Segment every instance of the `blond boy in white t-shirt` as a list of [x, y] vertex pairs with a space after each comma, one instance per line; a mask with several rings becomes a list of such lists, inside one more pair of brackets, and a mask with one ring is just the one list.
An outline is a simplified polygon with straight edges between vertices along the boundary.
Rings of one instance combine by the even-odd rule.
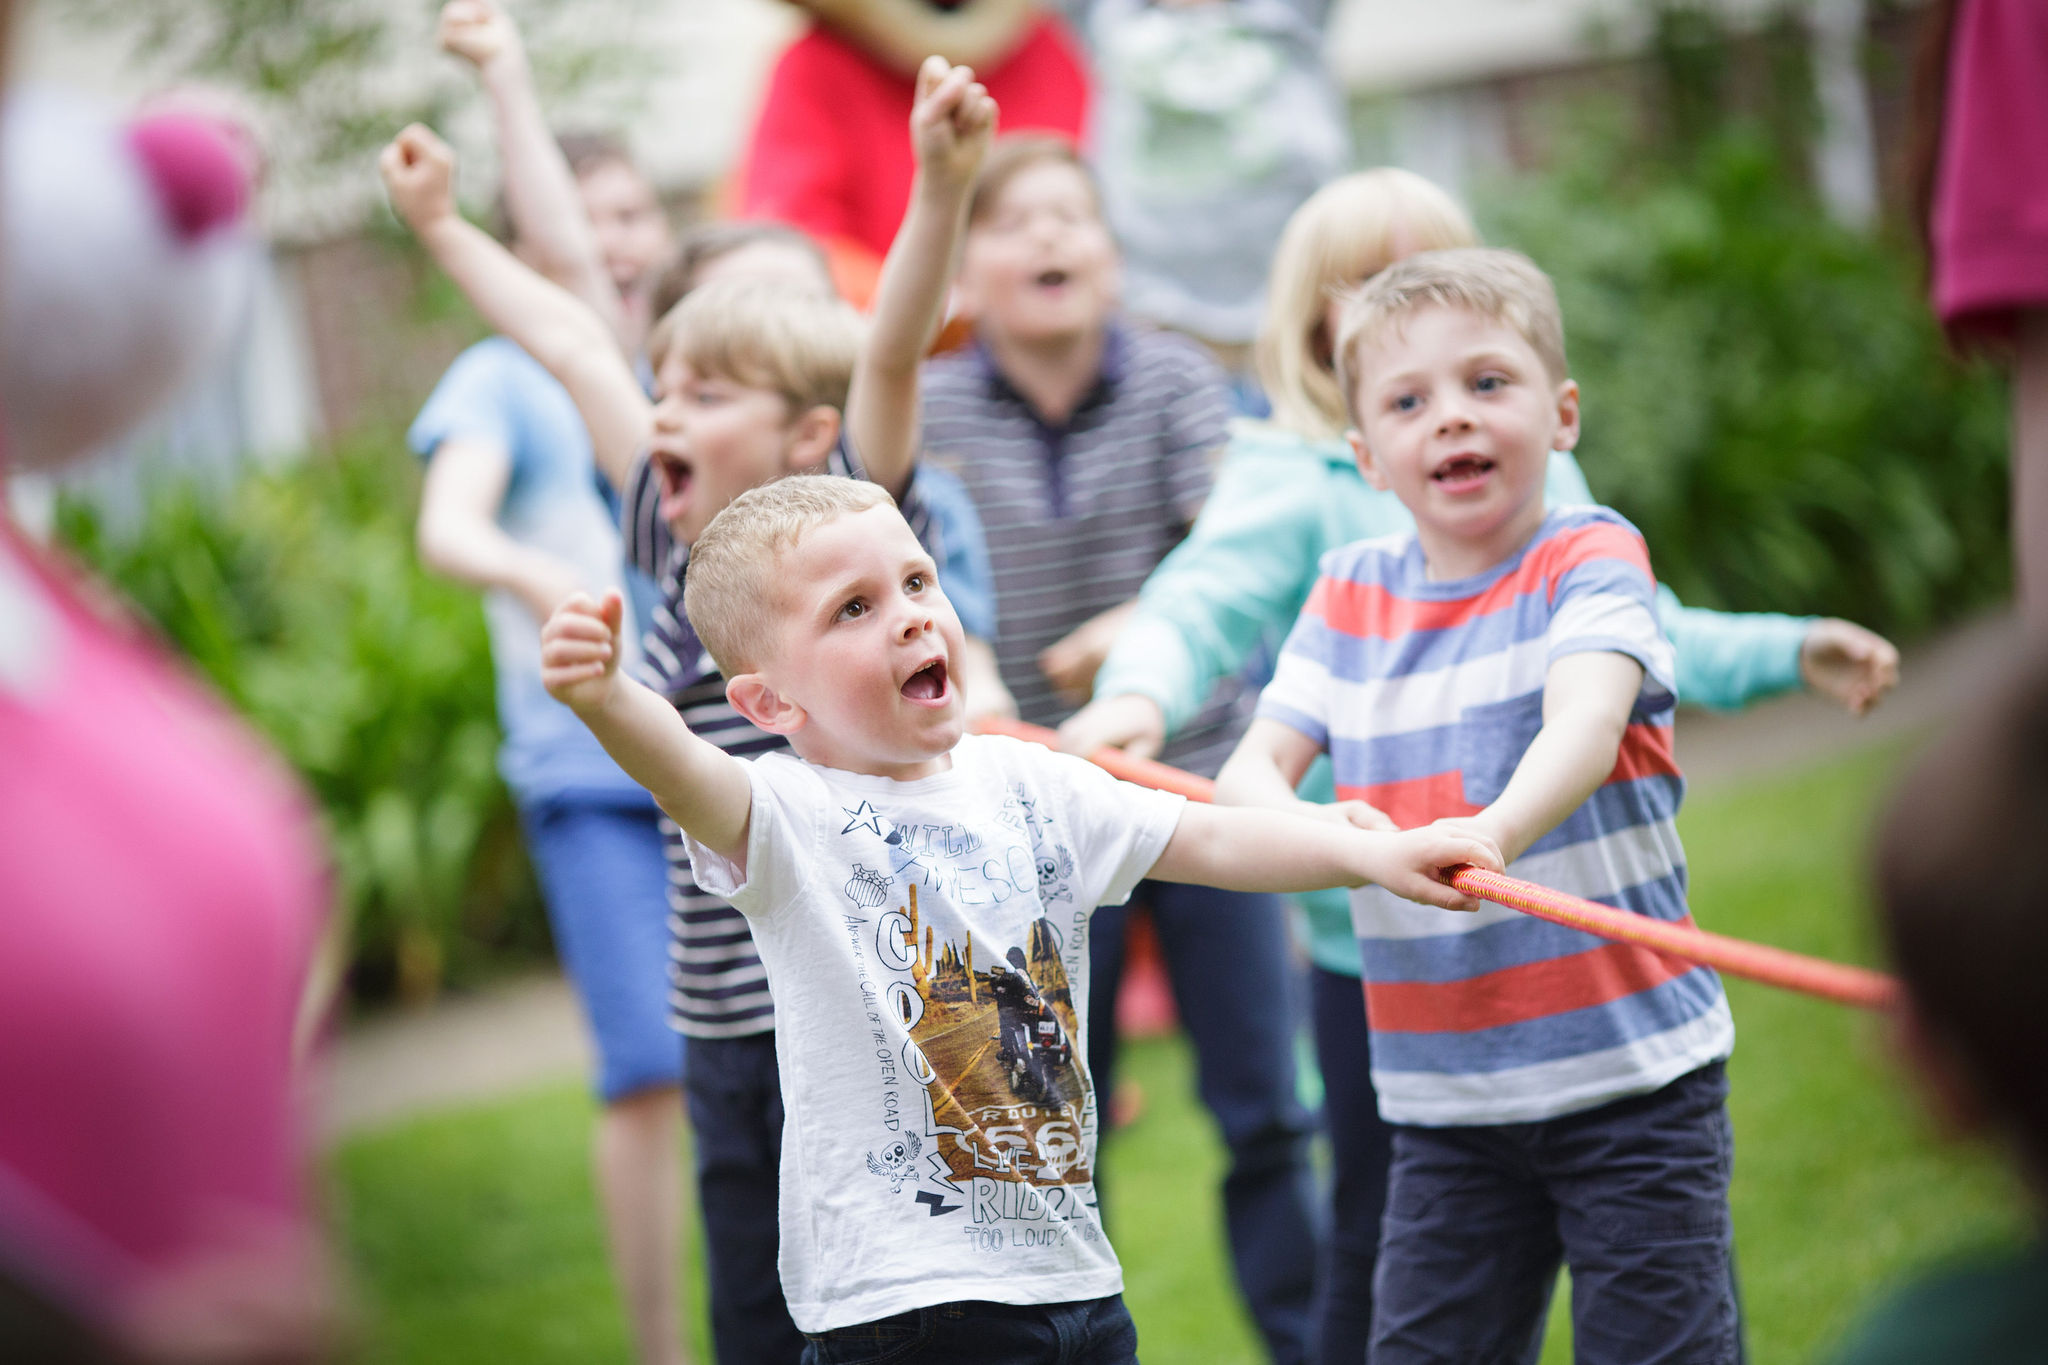
[[1472, 909], [1443, 871], [1458, 864], [1501, 865], [1491, 842], [1460, 831], [1371, 832], [1282, 810], [1209, 808], [1119, 782], [1082, 761], [1010, 739], [966, 736], [954, 669], [963, 637], [928, 557], [878, 486], [829, 476], [794, 476], [740, 495], [692, 545], [686, 612], [726, 678], [730, 703], [760, 728], [788, 736], [793, 753], [741, 761], [691, 732], [670, 705], [618, 672], [620, 600], [571, 599], [543, 629], [544, 680], [689, 835], [698, 880], [745, 912], [777, 999], [777, 1046], [786, 1116], [781, 1175], [781, 1274], [791, 1313], [819, 1363], [901, 1346], [893, 1361], [1043, 1361], [1079, 1342], [1088, 1362], [1133, 1361], [1137, 1336], [1120, 1301], [1121, 1269], [1102, 1232], [1093, 1191], [1095, 1104], [1084, 1068], [1088, 914], [1150, 877], [1269, 892], [1373, 883], [1430, 906]]

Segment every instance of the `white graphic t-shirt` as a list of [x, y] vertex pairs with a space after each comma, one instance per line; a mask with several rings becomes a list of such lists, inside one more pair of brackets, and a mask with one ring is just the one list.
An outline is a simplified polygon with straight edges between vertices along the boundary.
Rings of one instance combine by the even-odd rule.
[[1182, 799], [1117, 781], [1087, 762], [1008, 738], [968, 736], [953, 750], [951, 771], [909, 783], [817, 767], [780, 752], [751, 761], [752, 807], [745, 872], [691, 841], [697, 882], [746, 914], [776, 1000], [776, 1043], [786, 1115], [780, 1177], [780, 1275], [795, 1325], [815, 1333], [955, 1299], [1048, 1304], [1120, 1293], [1121, 1269], [1101, 1229], [1093, 1183], [1097, 1114], [1085, 1063], [1088, 919], [1096, 905], [1123, 902], [1160, 856], [1179, 821]]

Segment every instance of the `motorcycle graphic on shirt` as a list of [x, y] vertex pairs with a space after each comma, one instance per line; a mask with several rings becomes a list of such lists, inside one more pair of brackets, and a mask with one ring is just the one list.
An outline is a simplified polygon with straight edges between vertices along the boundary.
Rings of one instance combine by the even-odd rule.
[[[875, 860], [856, 858], [842, 892], [853, 913], [872, 925], [877, 1001], [909, 1035], [902, 1056], [904, 1080], [922, 1090], [922, 1125], [910, 1104], [903, 1107], [902, 1132], [922, 1139], [921, 1149], [887, 1141], [868, 1153], [868, 1170], [905, 1192], [915, 1184], [904, 1178], [914, 1163], [935, 1177], [920, 1194], [936, 1216], [975, 1198], [977, 1223], [983, 1213], [1045, 1218], [1046, 1204], [1093, 1203], [1094, 1098], [1081, 1054], [1081, 1028], [1065, 956], [1085, 948], [1085, 906], [1068, 922], [1071, 939], [1044, 909], [1070, 916], [1073, 856], [1020, 791], [1000, 838], [946, 826], [898, 827], [870, 809], [848, 811], [851, 830], [883, 834], [889, 852]], [[975, 935], [975, 924], [1022, 933], [1022, 941], [991, 943]]]

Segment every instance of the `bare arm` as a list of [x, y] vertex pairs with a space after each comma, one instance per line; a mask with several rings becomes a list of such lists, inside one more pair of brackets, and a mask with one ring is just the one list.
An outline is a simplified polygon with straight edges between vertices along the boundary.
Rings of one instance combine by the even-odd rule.
[[597, 466], [614, 485], [622, 487], [651, 430], [653, 409], [603, 319], [577, 298], [533, 271], [455, 211], [452, 193], [453, 155], [443, 142], [422, 125], [411, 125], [386, 147], [378, 162], [395, 210], [486, 319], [548, 369], [572, 396], [588, 429]]
[[504, 199], [514, 232], [537, 269], [587, 304], [618, 333], [624, 314], [620, 296], [605, 267], [571, 170], [547, 124], [533, 86], [530, 66], [517, 26], [494, 0], [450, 0], [440, 14], [439, 35], [442, 48], [474, 64], [491, 106], [502, 166]]
[[1244, 891], [1299, 892], [1372, 883], [1409, 900], [1452, 910], [1477, 910], [1478, 901], [1449, 887], [1445, 869], [1468, 864], [1499, 871], [1503, 862], [1492, 840], [1475, 831], [1434, 827], [1402, 832], [1367, 831], [1282, 810], [1241, 807], [1216, 807], [1189, 803], [1170, 842], [1151, 872], [1154, 877]]
[[1274, 720], [1258, 717], [1251, 724], [1216, 779], [1215, 800], [1220, 805], [1263, 807], [1371, 831], [1393, 831], [1396, 827], [1384, 813], [1363, 800], [1353, 799], [1321, 804], [1302, 799], [1295, 791], [1322, 748], [1297, 729]]
[[797, 0], [801, 7], [853, 38], [877, 60], [905, 75], [916, 72], [927, 55], [937, 53], [953, 63], [981, 67], [992, 66], [1011, 54], [1033, 16], [1034, 0], [968, 0], [950, 11], [937, 9], [922, 0]]
[[920, 164], [908, 211], [883, 266], [872, 325], [855, 367], [846, 408], [847, 429], [870, 478], [899, 498], [906, 492], [915, 464], [920, 428], [918, 372], [942, 318], [973, 182], [994, 130], [996, 106], [966, 68], [948, 68], [936, 57], [920, 69], [910, 129]]
[[576, 712], [623, 770], [652, 794], [663, 810], [697, 841], [744, 870], [752, 790], [744, 764], [694, 733], [671, 706], [645, 686], [618, 673], [623, 600], [615, 589], [600, 601], [579, 593], [560, 606], [542, 630], [542, 679], [550, 694]]
[[1643, 667], [1631, 657], [1613, 652], [1583, 652], [1560, 657], [1547, 669], [1543, 699], [1543, 724], [1499, 797], [1477, 816], [1449, 823], [1491, 836], [1511, 862], [1587, 800], [1613, 771], [1628, 719], [1643, 680]]
[[453, 437], [440, 443], [425, 473], [416, 536], [420, 559], [432, 572], [475, 587], [507, 589], [517, 595], [541, 624], [564, 599], [581, 589], [599, 586], [580, 582], [573, 567], [551, 555], [510, 538], [495, 521], [511, 477], [511, 457], [494, 442]]

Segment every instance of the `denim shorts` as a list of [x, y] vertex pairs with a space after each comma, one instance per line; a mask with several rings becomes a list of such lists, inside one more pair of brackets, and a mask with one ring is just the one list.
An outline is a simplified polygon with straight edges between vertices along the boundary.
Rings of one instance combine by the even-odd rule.
[[1463, 1365], [1522, 1365], [1536, 1360], [1559, 1263], [1571, 1268], [1575, 1360], [1580, 1365], [1737, 1365], [1742, 1356], [1727, 1191], [1733, 1159], [1725, 1067], [1717, 1061], [1652, 1092], [1543, 1122], [1447, 1128], [1395, 1126], [1386, 1210], [1375, 1282], [1371, 1359], [1375, 1365], [1459, 1362]]
[[874, 1321], [807, 1335], [803, 1365], [1057, 1365], [1136, 1365], [1136, 1330], [1119, 1294], [1099, 1299], [1036, 1305], [1013, 1305], [979, 1301], [950, 1302], [920, 1308]]
[[666, 859], [651, 797], [605, 793], [589, 795], [564, 794], [520, 803], [529, 856], [541, 886], [559, 959], [576, 989], [594, 1038], [598, 1062], [597, 1090], [607, 1103], [642, 1090], [680, 1085], [683, 1044], [667, 1021], [669, 942]]

